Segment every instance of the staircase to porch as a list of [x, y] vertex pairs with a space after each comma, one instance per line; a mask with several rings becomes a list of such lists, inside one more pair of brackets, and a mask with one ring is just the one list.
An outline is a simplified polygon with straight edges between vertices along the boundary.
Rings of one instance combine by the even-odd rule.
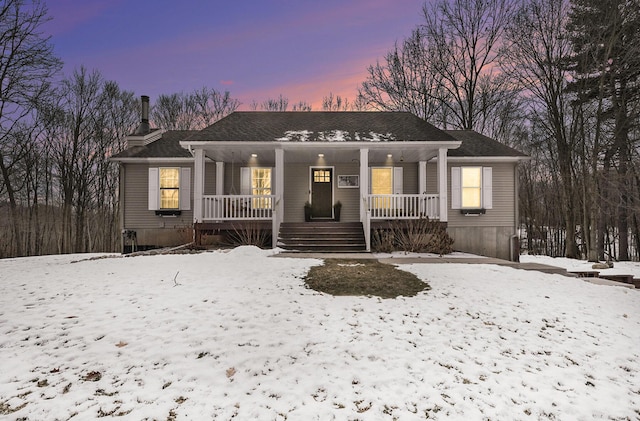
[[278, 240], [278, 247], [291, 251], [312, 252], [362, 252], [366, 250], [363, 226], [361, 222], [317, 222], [292, 223], [281, 222]]

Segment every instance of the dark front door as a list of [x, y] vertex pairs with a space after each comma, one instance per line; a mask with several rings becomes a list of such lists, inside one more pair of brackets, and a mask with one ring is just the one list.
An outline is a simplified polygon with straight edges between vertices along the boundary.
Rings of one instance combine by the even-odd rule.
[[312, 206], [312, 218], [332, 218], [332, 168], [312, 168], [312, 184], [311, 202]]

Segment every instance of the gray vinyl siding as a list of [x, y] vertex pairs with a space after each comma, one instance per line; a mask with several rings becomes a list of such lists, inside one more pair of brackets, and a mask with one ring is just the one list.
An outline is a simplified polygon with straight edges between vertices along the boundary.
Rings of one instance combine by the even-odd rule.
[[[515, 218], [515, 185], [514, 172], [515, 164], [511, 163], [494, 163], [486, 162], [484, 163], [475, 163], [467, 166], [476, 166], [493, 167], [492, 174], [493, 187], [492, 191], [493, 201], [493, 209], [486, 209], [486, 214], [477, 216], [466, 216], [460, 213], [460, 210], [451, 210], [451, 184], [449, 179], [448, 188], [448, 205], [449, 213], [448, 218], [449, 226], [454, 227], [474, 226], [475, 227], [513, 227], [516, 225]], [[450, 177], [452, 166], [462, 166], [458, 164], [448, 164], [448, 177]]]
[[304, 203], [309, 200], [309, 165], [305, 164], [286, 164], [284, 174], [284, 193], [283, 197], [284, 203], [284, 222], [304, 222]]
[[[285, 167], [284, 182], [285, 186], [284, 190], [284, 221], [289, 222], [304, 222], [304, 203], [310, 199], [310, 165], [306, 164], [287, 164]], [[337, 175], [359, 175], [359, 168], [358, 164], [340, 164], [333, 167], [334, 171], [333, 193], [334, 203], [340, 201], [342, 205], [341, 212], [341, 221], [359, 221], [359, 188], [338, 188], [337, 183]]]
[[[449, 227], [490, 227], [512, 227], [516, 226], [515, 215], [515, 163], [475, 162], [473, 163], [448, 163], [447, 173], [448, 223]], [[477, 216], [465, 216], [458, 210], [451, 209], [451, 169], [455, 166], [492, 167], [493, 195], [493, 209], [487, 209], [486, 214]], [[429, 163], [427, 167], [427, 194], [437, 194], [437, 168], [436, 163]]]
[[395, 165], [396, 167], [400, 166], [403, 167], [403, 194], [418, 194], [418, 163], [411, 163], [409, 164], [405, 164]]
[[359, 175], [359, 166], [356, 162], [351, 164], [338, 164], [335, 168], [334, 195], [335, 201], [340, 201], [342, 205], [341, 212], [341, 221], [348, 222], [355, 222], [360, 221], [360, 207], [359, 209], [360, 188], [338, 188], [337, 183], [338, 179], [338, 175]]
[[[464, 163], [449, 162], [447, 172], [448, 181], [447, 185], [448, 197], [448, 220], [447, 231], [454, 240], [453, 248], [457, 250], [487, 256], [500, 258], [508, 260], [512, 258], [512, 238], [515, 233], [515, 196], [515, 163], [480, 162]], [[458, 210], [451, 209], [451, 168], [455, 166], [480, 166], [492, 168], [492, 186], [493, 208], [486, 210], [486, 214], [475, 216], [465, 216]], [[437, 194], [437, 164], [431, 161], [427, 167], [427, 193], [432, 194]]]
[[[204, 193], [206, 195], [214, 195], [216, 187], [216, 164], [213, 162], [207, 162], [205, 165], [205, 170]], [[192, 183], [193, 186], [193, 180]]]
[[[426, 182], [427, 190], [427, 194], [438, 194], [437, 167], [437, 163], [433, 162], [427, 162], [427, 178]], [[449, 177], [450, 179], [450, 174]]]
[[238, 195], [241, 194], [241, 190], [240, 177], [242, 164], [237, 164], [225, 163], [224, 168], [224, 195], [234, 194]]
[[[148, 210], [148, 180], [150, 167], [189, 167], [193, 168], [193, 165], [187, 164], [166, 163], [168, 164], [155, 163], [151, 165], [147, 164], [124, 164], [124, 175], [123, 179], [124, 185], [124, 199], [122, 205], [124, 210], [123, 215], [123, 227], [126, 229], [151, 229], [185, 227], [193, 224], [193, 210], [183, 210], [179, 216], [173, 217], [165, 217], [157, 216], [153, 210]], [[191, 183], [191, 202], [193, 205], [193, 170], [192, 168]]]

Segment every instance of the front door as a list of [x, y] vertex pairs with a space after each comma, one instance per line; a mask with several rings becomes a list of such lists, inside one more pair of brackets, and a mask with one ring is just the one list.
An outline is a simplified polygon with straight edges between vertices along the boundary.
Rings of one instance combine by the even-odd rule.
[[311, 179], [311, 194], [312, 216], [314, 218], [332, 218], [332, 198], [333, 186], [332, 168], [312, 168]]

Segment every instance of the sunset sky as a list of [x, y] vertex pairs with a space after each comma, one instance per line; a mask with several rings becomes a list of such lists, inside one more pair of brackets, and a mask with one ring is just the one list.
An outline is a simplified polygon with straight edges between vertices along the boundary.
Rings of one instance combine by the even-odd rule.
[[354, 100], [358, 85], [366, 78], [366, 69], [412, 31], [422, 21], [421, 12], [423, 0], [87, 0], [45, 0], [52, 20], [42, 29], [51, 37], [56, 53], [65, 63], [64, 71], [67, 75], [80, 66], [99, 70], [104, 78], [117, 81], [121, 88], [150, 96], [152, 101], [162, 93], [188, 92], [206, 85], [221, 91], [228, 90], [243, 103], [240, 109], [247, 109], [252, 100], [259, 102], [282, 95], [289, 98], [290, 105], [302, 100], [311, 103], [314, 110], [319, 110], [322, 98], [330, 92]]

